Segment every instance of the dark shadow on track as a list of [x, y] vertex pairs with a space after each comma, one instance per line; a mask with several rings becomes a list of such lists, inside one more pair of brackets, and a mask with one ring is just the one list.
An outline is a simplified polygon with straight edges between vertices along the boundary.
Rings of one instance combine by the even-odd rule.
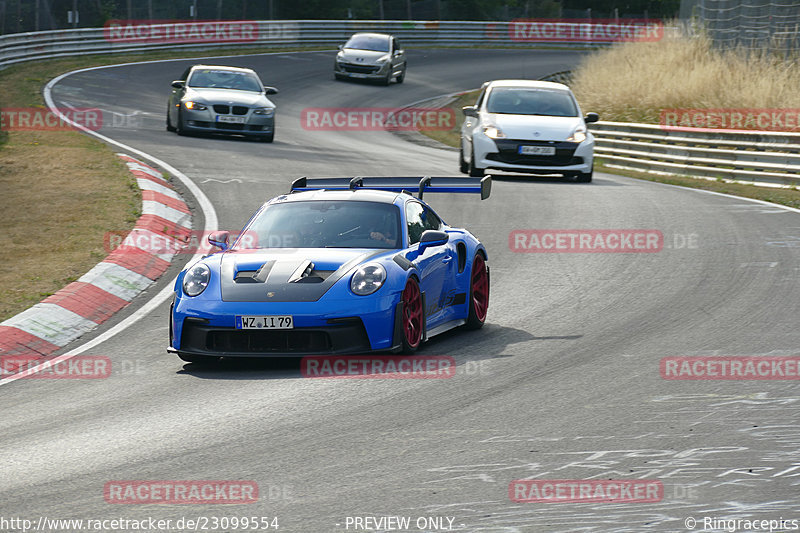
[[[478, 361], [514, 357], [504, 353], [508, 346], [523, 342], [555, 340], [578, 340], [584, 335], [548, 336], [536, 336], [524, 330], [488, 324], [480, 330], [466, 331], [461, 328], [456, 328], [429, 339], [413, 357], [437, 356], [449, 356], [454, 358], [457, 367]], [[222, 358], [204, 363], [187, 363], [176, 373], [202, 379], [247, 380], [296, 379], [340, 379], [338, 378], [305, 378], [302, 374], [302, 355], [294, 358], [273, 357], [257, 358]], [[376, 354], [353, 354], [367, 358], [379, 358], [385, 356], [396, 356], [400, 354], [378, 353]]]

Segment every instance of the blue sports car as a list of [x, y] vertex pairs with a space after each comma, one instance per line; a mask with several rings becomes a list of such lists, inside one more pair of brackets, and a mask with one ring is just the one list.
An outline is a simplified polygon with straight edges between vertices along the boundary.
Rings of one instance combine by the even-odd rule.
[[489, 271], [485, 247], [468, 230], [450, 227], [421, 199], [426, 192], [479, 193], [482, 200], [489, 196], [492, 178], [300, 178], [292, 184], [291, 193], [271, 199], [254, 214], [232, 245], [227, 232], [217, 232], [208, 237], [211, 244], [222, 249], [187, 266], [177, 277], [171, 315], [169, 351], [187, 362], [200, 362], [219, 357], [310, 356], [379, 352], [414, 353], [427, 338], [456, 327], [481, 328], [486, 318], [489, 300]]

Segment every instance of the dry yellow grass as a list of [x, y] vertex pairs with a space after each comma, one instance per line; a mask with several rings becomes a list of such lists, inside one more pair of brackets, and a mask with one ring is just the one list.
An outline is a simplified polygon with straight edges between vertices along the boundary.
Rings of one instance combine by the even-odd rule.
[[[141, 194], [133, 177], [111, 148], [97, 140], [76, 132], [66, 131], [35, 132], [31, 131], [0, 132], [0, 248], [2, 255], [0, 266], [0, 322], [15, 315], [78, 278], [106, 256], [102, 238], [107, 231], [123, 231], [133, 227], [141, 206]], [[207, 56], [208, 52], [149, 51], [145, 54], [88, 56], [48, 61], [38, 61], [12, 66], [0, 72], [0, 108], [43, 108], [42, 87], [58, 74], [83, 67], [162, 58]], [[219, 50], [220, 54], [244, 54], [275, 50]]]
[[719, 108], [774, 108], [785, 109], [800, 108], [800, 71], [795, 64], [773, 56], [753, 54], [747, 55], [738, 51], [722, 52], [712, 49], [710, 41], [702, 36], [692, 38], [668, 37], [660, 42], [642, 42], [622, 43], [592, 54], [574, 71], [571, 86], [584, 110], [598, 112], [602, 120], [658, 123], [661, 109], [688, 108], [708, 109]]
[[138, 215], [141, 203], [141, 195], [131, 174], [108, 146], [76, 132], [11, 132], [0, 153], [0, 238], [3, 257], [0, 267], [0, 321], [16, 314], [75, 280], [105, 257], [104, 235], [107, 231], [131, 229]]

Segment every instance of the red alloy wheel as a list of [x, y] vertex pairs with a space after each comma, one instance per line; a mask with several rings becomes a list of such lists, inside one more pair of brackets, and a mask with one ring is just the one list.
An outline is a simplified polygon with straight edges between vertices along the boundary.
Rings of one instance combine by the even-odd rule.
[[405, 342], [410, 349], [415, 349], [420, 345], [422, 336], [422, 325], [423, 315], [421, 297], [419, 286], [415, 279], [411, 278], [407, 283], [402, 295], [403, 307], [403, 332]]
[[472, 305], [475, 317], [480, 323], [484, 322], [487, 314], [489, 301], [489, 282], [484, 259], [480, 254], [476, 254], [471, 275], [471, 293]]

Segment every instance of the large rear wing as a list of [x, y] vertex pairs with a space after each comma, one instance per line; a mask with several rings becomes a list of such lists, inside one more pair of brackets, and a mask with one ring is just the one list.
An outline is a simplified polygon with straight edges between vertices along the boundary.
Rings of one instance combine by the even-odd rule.
[[376, 177], [314, 178], [302, 177], [295, 180], [291, 186], [291, 192], [296, 192], [316, 190], [348, 190], [369, 189], [408, 193], [417, 192], [420, 200], [425, 192], [440, 193], [480, 193], [482, 201], [490, 196], [491, 188], [491, 176], [486, 176], [482, 178], [460, 177], [426, 177]]

